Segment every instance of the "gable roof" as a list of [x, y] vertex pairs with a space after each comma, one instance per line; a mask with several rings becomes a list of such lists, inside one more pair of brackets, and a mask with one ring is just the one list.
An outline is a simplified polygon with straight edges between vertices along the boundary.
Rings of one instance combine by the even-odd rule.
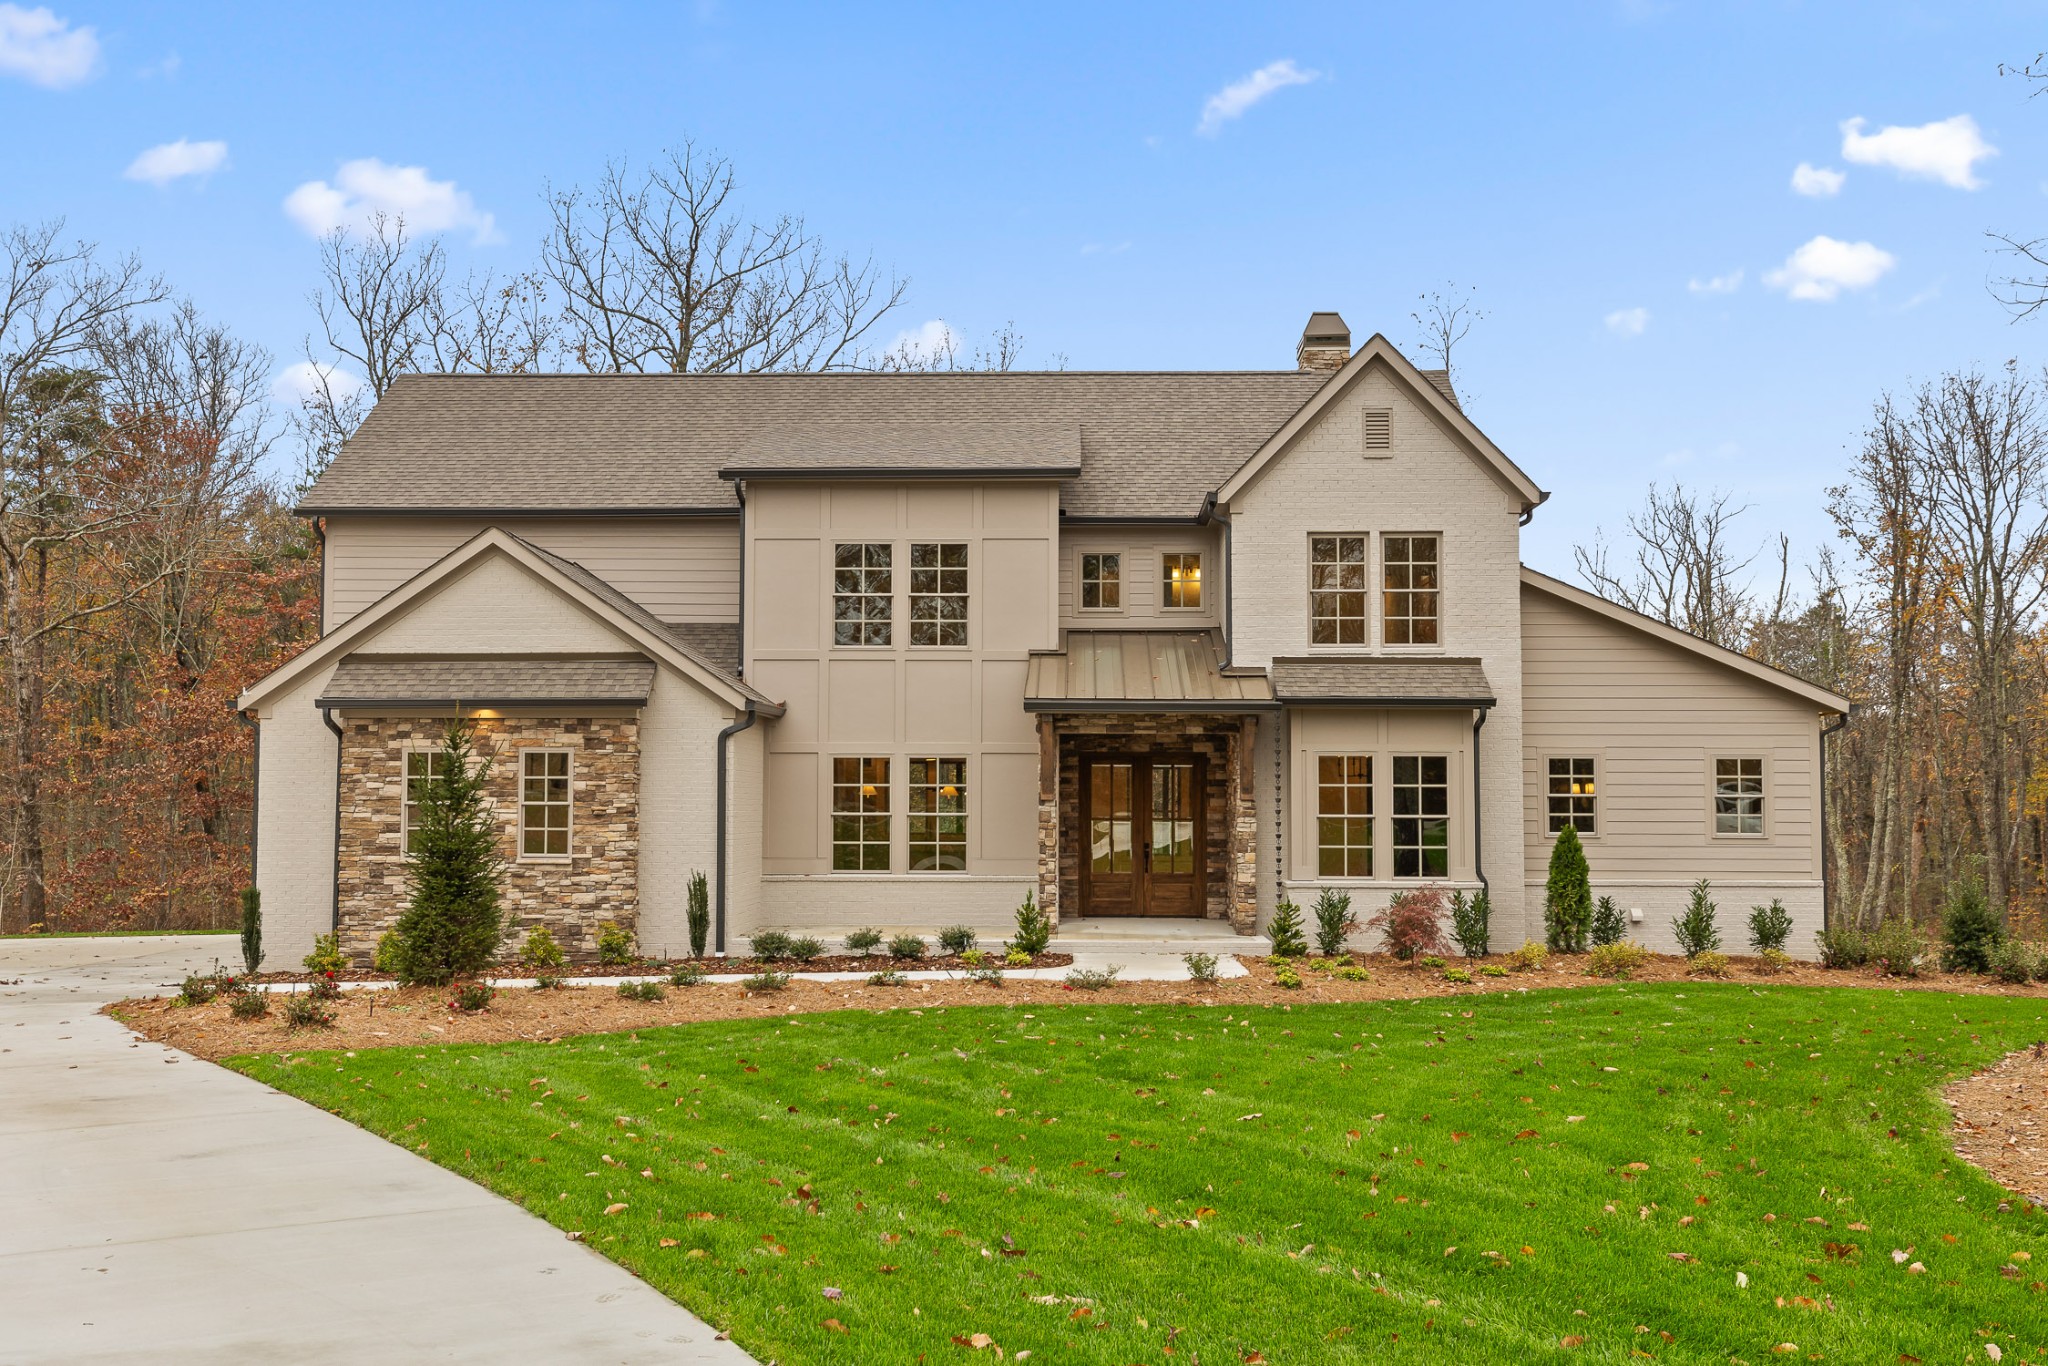
[[603, 658], [448, 657], [353, 653], [341, 659], [316, 705], [341, 707], [375, 705], [502, 707], [550, 704], [643, 705], [651, 691], [657, 667], [651, 660]]
[[1074, 478], [1082, 472], [1080, 425], [1024, 422], [885, 424], [833, 422], [765, 426], [750, 434], [718, 474], [723, 479], [886, 477], [890, 478]]
[[1331, 378], [1327, 373], [1289, 370], [1240, 372], [1021, 372], [583, 375], [407, 375], [394, 382], [300, 503], [301, 513], [736, 513], [735, 490], [718, 476], [772, 428], [869, 427], [1071, 428], [1078, 433], [1079, 472], [1062, 477], [1062, 511], [1076, 517], [1197, 517], [1212, 491]]
[[1520, 578], [1524, 586], [1543, 592], [1621, 625], [1757, 680], [1811, 702], [1826, 713], [1846, 714], [1855, 706], [1851, 699], [1791, 673], [1760, 662], [1734, 650], [1719, 646], [1523, 565]]
[[[733, 707], [750, 705], [768, 715], [780, 715], [781, 706], [704, 657], [645, 609], [581, 565], [548, 552], [498, 527], [481, 531], [311, 645], [300, 654], [245, 690], [235, 703], [240, 711], [255, 707], [328, 664], [337, 661], [378, 630], [403, 616], [411, 607], [482, 560], [493, 555], [506, 557], [625, 637], [653, 659], [672, 668]], [[507, 651], [508, 657], [521, 658], [519, 651]]]
[[1216, 500], [1224, 504], [1247, 487], [1338, 399], [1373, 366], [1386, 367], [1412, 392], [1419, 404], [1438, 418], [1504, 485], [1522, 499], [1525, 513], [1550, 496], [1504, 454], [1462, 411], [1451, 394], [1448, 374], [1420, 371], [1381, 334], [1375, 334], [1300, 408], [1266, 438], [1253, 454], [1217, 487]]

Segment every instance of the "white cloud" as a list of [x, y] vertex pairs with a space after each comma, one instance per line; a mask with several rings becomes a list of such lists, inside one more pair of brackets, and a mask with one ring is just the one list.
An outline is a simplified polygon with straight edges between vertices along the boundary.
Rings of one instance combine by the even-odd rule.
[[1888, 126], [1871, 135], [1863, 134], [1864, 118], [1851, 118], [1840, 125], [1843, 133], [1842, 156], [1857, 165], [1889, 166], [1905, 176], [1938, 180], [1957, 189], [1979, 189], [1984, 183], [1974, 175], [1974, 163], [1999, 154], [1983, 138], [1975, 121], [1967, 113], [1916, 127]]
[[932, 319], [913, 329], [900, 332], [888, 348], [887, 354], [915, 362], [928, 363], [937, 358], [949, 356], [958, 350], [960, 342], [958, 335], [942, 319]]
[[1696, 278], [1689, 279], [1687, 288], [1691, 292], [1697, 294], [1726, 294], [1734, 292], [1739, 288], [1745, 277], [1745, 270], [1739, 267], [1727, 273], [1704, 280]]
[[1646, 329], [1650, 319], [1649, 311], [1641, 306], [1611, 312], [1605, 316], [1604, 322], [1609, 331], [1621, 336], [1631, 337], [1642, 335]]
[[1319, 71], [1300, 69], [1292, 59], [1283, 59], [1269, 64], [1226, 86], [1206, 101], [1195, 132], [1205, 136], [1217, 136], [1224, 124], [1240, 117], [1254, 106], [1278, 91], [1289, 86], [1310, 84], [1322, 77]]
[[1795, 168], [1791, 178], [1791, 187], [1796, 193], [1810, 197], [1832, 197], [1839, 193], [1846, 179], [1845, 173], [1831, 168], [1817, 167], [1803, 161]]
[[281, 402], [298, 406], [320, 393], [324, 379], [337, 398], [345, 398], [360, 393], [367, 385], [367, 381], [337, 366], [303, 361], [287, 367], [278, 374], [272, 385], [272, 395]]
[[158, 145], [145, 150], [125, 169], [124, 178], [147, 182], [161, 187], [178, 178], [190, 176], [206, 176], [226, 166], [228, 148], [224, 141], [191, 142], [182, 138], [177, 141]]
[[46, 7], [26, 9], [11, 3], [0, 3], [0, 74], [19, 76], [34, 84], [54, 89], [76, 85], [92, 77], [99, 64], [100, 44], [92, 26], [73, 26]]
[[409, 232], [470, 231], [478, 244], [500, 241], [493, 215], [478, 208], [470, 194], [452, 180], [434, 181], [423, 166], [392, 166], [375, 157], [347, 161], [339, 167], [333, 184], [319, 179], [299, 185], [283, 201], [284, 212], [309, 233], [318, 236], [337, 229], [350, 229], [363, 225], [378, 213], [403, 220]]
[[1763, 276], [1767, 286], [1784, 290], [1793, 299], [1825, 302], [1834, 300], [1842, 291], [1867, 288], [1896, 265], [1896, 257], [1868, 242], [1845, 242], [1820, 234], [1795, 250], [1782, 267]]

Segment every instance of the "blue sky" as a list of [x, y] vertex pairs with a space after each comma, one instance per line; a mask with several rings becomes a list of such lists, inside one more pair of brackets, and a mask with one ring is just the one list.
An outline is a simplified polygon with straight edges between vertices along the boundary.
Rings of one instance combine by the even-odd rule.
[[2048, 4], [1699, 4], [1688, 0], [1482, 5], [900, 7], [692, 5], [195, 7], [64, 1], [0, 10], [0, 222], [64, 215], [74, 233], [141, 256], [212, 313], [295, 362], [316, 262], [307, 224], [383, 194], [440, 217], [457, 263], [516, 268], [530, 260], [542, 218], [540, 184], [589, 180], [610, 156], [647, 157], [689, 135], [733, 157], [751, 209], [801, 211], [828, 242], [912, 277], [902, 331], [941, 317], [970, 340], [1013, 320], [1035, 364], [1060, 352], [1074, 369], [1284, 367], [1308, 312], [1325, 307], [1409, 347], [1416, 295], [1454, 280], [1488, 310], [1458, 359], [1473, 414], [1554, 496], [1525, 534], [1528, 559], [1556, 572], [1597, 525], [1615, 526], [1652, 478], [1731, 491], [1756, 542], [1782, 528], [1806, 545], [1828, 535], [1822, 504], [1878, 395], [1951, 367], [2044, 360], [2047, 319], [2013, 325], [1985, 291], [2002, 266], [1984, 231], [2048, 235], [2048, 103], [1996, 69], [2048, 47]]

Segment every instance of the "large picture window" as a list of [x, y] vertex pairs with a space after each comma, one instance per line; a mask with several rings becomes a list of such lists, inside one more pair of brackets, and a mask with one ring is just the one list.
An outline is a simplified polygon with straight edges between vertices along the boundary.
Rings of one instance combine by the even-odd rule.
[[1384, 639], [1388, 645], [1435, 645], [1440, 643], [1439, 537], [1433, 535], [1385, 536], [1383, 595]]
[[890, 871], [890, 760], [885, 757], [834, 757], [833, 762], [832, 806], [832, 867], [834, 871]]
[[404, 783], [401, 814], [401, 846], [405, 853], [413, 853], [415, 832], [418, 824], [418, 809], [432, 781], [441, 771], [443, 750], [422, 748], [405, 751], [404, 759]]
[[893, 547], [890, 543], [839, 543], [835, 549], [834, 584], [834, 624], [836, 646], [886, 646], [892, 643]]
[[1373, 872], [1373, 818], [1372, 757], [1365, 755], [1324, 755], [1317, 758], [1317, 870], [1320, 877], [1371, 877]]
[[968, 546], [964, 543], [913, 543], [910, 548], [910, 643], [914, 646], [966, 646], [968, 642]]
[[1555, 835], [1569, 825], [1581, 834], [1594, 834], [1597, 828], [1595, 759], [1589, 756], [1552, 757], [1547, 760], [1546, 793], [1548, 833]]
[[1192, 552], [1170, 552], [1162, 555], [1162, 607], [1169, 609], [1199, 609], [1202, 605], [1202, 575], [1201, 554]]
[[1122, 606], [1120, 553], [1113, 552], [1083, 553], [1080, 558], [1080, 609], [1085, 610], [1120, 610]]
[[1760, 757], [1716, 758], [1713, 814], [1715, 835], [1762, 836], [1765, 832], [1764, 761]]
[[570, 852], [571, 820], [571, 756], [568, 750], [528, 750], [521, 753], [520, 851], [523, 857], [566, 857]]
[[908, 866], [911, 871], [965, 871], [966, 863], [967, 761], [963, 758], [913, 758], [909, 760], [908, 821]]
[[1366, 537], [1362, 535], [1311, 536], [1310, 593], [1311, 643], [1318, 645], [1363, 645], [1366, 638]]
[[1439, 878], [1449, 876], [1448, 759], [1444, 756], [1395, 756], [1392, 761], [1392, 839], [1394, 876]]

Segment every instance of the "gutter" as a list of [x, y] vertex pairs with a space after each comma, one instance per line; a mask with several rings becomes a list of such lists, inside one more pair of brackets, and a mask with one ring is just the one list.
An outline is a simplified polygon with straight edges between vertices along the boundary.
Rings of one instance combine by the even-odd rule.
[[1483, 870], [1483, 844], [1480, 733], [1490, 713], [1490, 706], [1478, 706], [1473, 726], [1473, 795], [1474, 868], [1476, 879], [1481, 883], [1481, 894], [1487, 897], [1490, 912], [1490, 886]]
[[330, 932], [338, 934], [339, 928], [341, 842], [341, 794], [344, 733], [334, 719], [331, 705], [316, 703], [326, 725], [336, 736], [336, 759], [334, 793], [334, 815], [335, 823], [331, 915]]
[[716, 783], [716, 882], [714, 919], [715, 929], [714, 953], [722, 958], [726, 951], [728, 835], [729, 742], [733, 736], [752, 727], [758, 719], [755, 703], [747, 701], [742, 717], [721, 730], [717, 738]]
[[1833, 723], [1821, 727], [1818, 734], [1818, 771], [1820, 798], [1819, 802], [1821, 853], [1821, 876], [1823, 895], [1823, 928], [1829, 923], [1829, 913], [1834, 904], [1833, 881], [1829, 856], [1828, 823], [1827, 738], [1842, 730], [1849, 722], [1853, 713], [1853, 705], [1851, 710], [1841, 713]]

